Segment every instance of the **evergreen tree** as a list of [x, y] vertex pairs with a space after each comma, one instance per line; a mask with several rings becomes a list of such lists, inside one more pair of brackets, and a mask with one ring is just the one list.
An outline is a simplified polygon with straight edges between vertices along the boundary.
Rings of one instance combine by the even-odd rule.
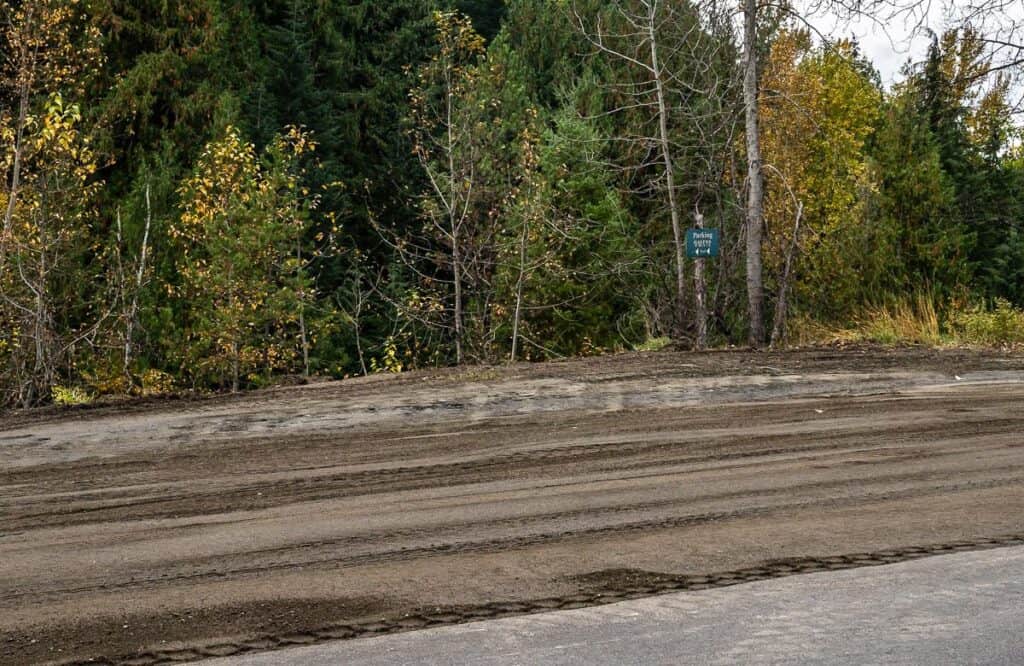
[[1006, 168], [1000, 156], [1010, 148], [1008, 130], [1011, 114], [1006, 98], [1008, 91], [1006, 81], [997, 79], [985, 94], [981, 94], [980, 87], [990, 66], [981, 34], [969, 29], [949, 31], [933, 39], [923, 69], [912, 81], [918, 106], [936, 145], [942, 170], [955, 192], [956, 215], [967, 232], [966, 262], [978, 277], [981, 294], [986, 297], [1013, 297], [1018, 291], [1016, 276], [1021, 272], [1019, 243], [1010, 238], [1017, 233], [1022, 217], [1018, 189], [1014, 187], [1014, 174]]
[[888, 265], [874, 282], [894, 296], [928, 289], [941, 300], [947, 299], [970, 281], [971, 272], [967, 260], [972, 244], [972, 238], [958, 211], [955, 183], [943, 169], [940, 147], [931, 131], [927, 116], [922, 117], [914, 88], [902, 92], [887, 106], [881, 128], [874, 139], [872, 155], [875, 176], [879, 189], [879, 233], [873, 234], [871, 250], [886, 258]]
[[488, 42], [497, 35], [506, 11], [506, 0], [455, 0], [455, 8], [472, 19], [475, 30]]

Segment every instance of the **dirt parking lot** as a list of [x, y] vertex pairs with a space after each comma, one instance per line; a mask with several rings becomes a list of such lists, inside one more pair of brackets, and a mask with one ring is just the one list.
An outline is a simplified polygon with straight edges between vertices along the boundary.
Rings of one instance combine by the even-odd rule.
[[560, 608], [706, 581], [709, 574], [746, 571], [800, 572], [808, 563], [859, 562], [852, 554], [932, 553], [935, 549], [985, 547], [1024, 539], [1024, 356], [992, 352], [857, 348], [758, 354], [739, 352], [629, 354], [538, 365], [409, 373], [195, 400], [166, 400], [82, 409], [8, 413], [0, 417], [0, 663], [163, 663], [399, 629], [534, 610], [540, 602]]

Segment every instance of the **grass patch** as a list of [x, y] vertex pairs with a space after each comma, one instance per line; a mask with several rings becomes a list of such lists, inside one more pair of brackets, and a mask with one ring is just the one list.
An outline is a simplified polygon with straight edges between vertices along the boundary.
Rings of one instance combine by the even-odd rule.
[[659, 351], [666, 348], [672, 344], [671, 338], [666, 336], [666, 337], [653, 338], [634, 346], [634, 351], [645, 352]]

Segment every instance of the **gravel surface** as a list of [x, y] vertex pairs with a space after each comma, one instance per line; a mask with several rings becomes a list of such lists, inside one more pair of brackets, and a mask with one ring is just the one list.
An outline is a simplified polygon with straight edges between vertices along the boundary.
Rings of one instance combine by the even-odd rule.
[[116, 663], [154, 663], [423, 626], [408, 618], [430, 616], [452, 622], [478, 618], [483, 606], [551, 600], [560, 608], [649, 582], [835, 555], [1017, 535], [1024, 532], [1024, 357], [971, 351], [861, 349], [757, 354], [743, 352], [634, 354], [550, 364], [421, 373], [289, 388], [246, 395], [7, 414], [0, 421], [0, 664], [25, 664], [93, 659]]

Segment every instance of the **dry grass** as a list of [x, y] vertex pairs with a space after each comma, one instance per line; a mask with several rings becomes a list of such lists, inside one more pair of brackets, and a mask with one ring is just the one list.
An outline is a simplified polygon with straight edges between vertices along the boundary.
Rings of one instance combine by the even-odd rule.
[[887, 305], [867, 307], [846, 327], [825, 324], [805, 316], [791, 322], [791, 340], [798, 345], [872, 343], [887, 345], [911, 344], [935, 347], [953, 345], [992, 347], [1024, 347], [1024, 310], [1016, 308], [1004, 300], [997, 300], [994, 307], [951, 305], [940, 309], [934, 298], [924, 292]]
[[793, 322], [794, 334], [790, 337], [799, 345], [817, 344], [874, 343], [889, 345], [902, 344], [914, 344], [938, 347], [948, 341], [943, 335], [939, 314], [933, 298], [926, 294], [919, 294], [885, 306], [870, 306], [854, 318], [851, 326], [845, 327], [832, 326], [806, 318]]
[[943, 343], [939, 315], [933, 299], [925, 295], [919, 294], [912, 298], [898, 302], [891, 306], [869, 308], [856, 323], [856, 328], [861, 331], [865, 341], [887, 344], [905, 343], [937, 346]]

